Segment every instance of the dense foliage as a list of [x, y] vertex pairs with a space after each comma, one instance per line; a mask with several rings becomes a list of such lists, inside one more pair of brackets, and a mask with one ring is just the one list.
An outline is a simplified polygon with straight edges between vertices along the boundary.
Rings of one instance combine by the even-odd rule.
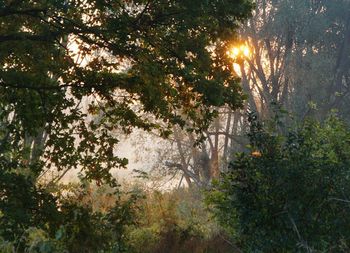
[[161, 253], [165, 252], [174, 253], [180, 252], [185, 253], [200, 253], [204, 252], [211, 253], [222, 253], [231, 252], [235, 248], [227, 241], [227, 237], [224, 232], [214, 221], [210, 219], [210, 214], [202, 201], [202, 194], [198, 191], [194, 191], [187, 188], [180, 188], [167, 192], [151, 191], [147, 193], [146, 198], [139, 202], [140, 209], [137, 220], [137, 224], [129, 227], [128, 238], [131, 253]]
[[208, 201], [213, 205], [213, 210], [220, 222], [234, 234], [245, 252], [349, 252], [350, 235], [349, 230], [350, 159], [350, 129], [333, 115], [322, 124], [312, 120], [307, 120], [302, 126], [281, 133], [276, 125], [272, 128], [270, 124], [262, 124], [255, 120], [251, 121], [250, 130], [251, 153], [244, 153], [238, 154], [230, 166], [229, 172], [224, 174], [222, 178], [208, 195]]
[[[16, 210], [11, 210], [13, 215], [4, 212], [0, 229], [0, 252], [8, 253], [17, 252], [42, 253], [52, 253], [69, 252], [73, 253], [88, 252], [128, 252], [129, 247], [125, 236], [127, 227], [135, 223], [137, 207], [137, 201], [140, 195], [136, 193], [123, 194], [111, 187], [107, 193], [97, 195], [100, 198], [92, 198], [92, 186], [86, 182], [84, 184], [78, 185], [59, 186], [53, 195], [59, 195], [64, 191], [64, 196], [56, 197], [59, 201], [58, 207], [54, 205], [42, 207], [38, 210], [33, 210], [35, 215], [23, 215], [25, 207], [19, 208]], [[47, 215], [43, 217], [36, 214], [40, 211]], [[3, 221], [12, 221], [5, 225]], [[22, 223], [23, 219], [28, 223]], [[107, 204], [104, 200], [108, 199]]]
[[[42, 171], [42, 167], [52, 167], [62, 171], [78, 167], [84, 171], [87, 178], [111, 182], [109, 169], [125, 166], [127, 161], [113, 155], [113, 149], [118, 140], [114, 131], [121, 129], [129, 133], [134, 126], [147, 130], [157, 129], [166, 137], [170, 132], [169, 127], [174, 124], [187, 125], [186, 129], [199, 131], [205, 128], [215, 114], [213, 107], [228, 104], [235, 109], [242, 104], [242, 95], [237, 80], [231, 75], [229, 62], [226, 55], [227, 47], [234, 36], [237, 24], [249, 15], [251, 5], [249, 1], [142, 1], [56, 1], [52, 0], [24, 1], [0, 1], [1, 32], [0, 37], [0, 83], [1, 95], [0, 99], [2, 152], [6, 170], [28, 167], [38, 176]], [[98, 116], [96, 120], [87, 117], [87, 113]], [[13, 159], [19, 164], [12, 164]]]

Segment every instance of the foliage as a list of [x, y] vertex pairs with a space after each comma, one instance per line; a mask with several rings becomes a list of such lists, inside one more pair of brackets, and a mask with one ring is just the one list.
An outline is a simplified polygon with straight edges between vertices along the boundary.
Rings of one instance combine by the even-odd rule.
[[[227, 104], [237, 109], [243, 102], [238, 81], [232, 77], [225, 51], [229, 42], [234, 36], [238, 23], [249, 15], [251, 3], [245, 0], [208, 2], [203, 0], [191, 1], [123, 1], [67, 1], [43, 0], [29, 1], [1, 1], [0, 17], [2, 22], [0, 38], [1, 61], [1, 109], [4, 119], [15, 113], [6, 127], [9, 131], [9, 144], [24, 138], [24, 134], [35, 137], [44, 130], [46, 134], [45, 151], [46, 166], [54, 166], [61, 170], [70, 167], [82, 166], [89, 178], [111, 180], [106, 172], [112, 167], [125, 166], [125, 160], [112, 156], [113, 148], [117, 141], [111, 134], [112, 130], [122, 129], [128, 132], [135, 126], [146, 130], [159, 129], [164, 136], [169, 135], [168, 125], [179, 124], [193, 130], [204, 129], [215, 114], [212, 107]], [[87, 106], [89, 113], [100, 114], [100, 121], [87, 120], [85, 112], [80, 110], [79, 105], [84, 97], [96, 98]], [[83, 65], [76, 61], [77, 56], [86, 58]], [[78, 136], [81, 140], [77, 148], [74, 136]], [[163, 124], [158, 123], [152, 119], [161, 119]], [[73, 50], [74, 46], [79, 48], [77, 52]]]
[[[25, 229], [21, 236], [13, 238], [14, 232], [8, 228], [4, 227], [0, 227], [0, 232], [4, 235], [0, 247], [11, 252], [18, 252], [18, 250], [32, 253], [65, 252], [75, 253], [84, 252], [97, 252], [101, 253], [112, 252], [126, 252], [128, 248], [125, 236], [127, 226], [134, 224], [135, 220], [135, 213], [137, 209], [136, 202], [139, 197], [137, 193], [126, 194], [112, 188], [107, 192], [99, 193], [99, 197], [108, 199], [108, 205], [103, 205], [98, 208], [94, 208], [94, 204], [91, 200], [91, 188], [90, 184], [84, 184], [80, 186], [59, 187], [62, 194], [57, 191], [59, 201], [58, 210], [54, 209], [55, 213], [55, 217], [42, 224], [38, 222]], [[19, 226], [20, 224], [14, 223]]]
[[131, 250], [129, 251], [135, 253], [180, 252], [186, 253], [221, 252], [233, 252], [232, 246], [225, 241], [226, 236], [216, 224], [210, 219], [210, 215], [205, 208], [202, 201], [201, 193], [192, 190], [180, 188], [181, 189], [175, 189], [169, 192], [151, 192], [140, 202], [141, 212], [139, 213], [137, 225], [129, 227], [128, 240]]
[[314, 120], [307, 120], [299, 127], [290, 130], [283, 134], [275, 124], [266, 125], [257, 121], [255, 117], [251, 117], [250, 130], [251, 153], [245, 153], [237, 154], [235, 160], [231, 163], [229, 172], [223, 174], [222, 179], [213, 185], [213, 189], [208, 194], [207, 201], [212, 205], [214, 213], [222, 225], [228, 228], [231, 233], [235, 235], [243, 250], [247, 252], [345, 252], [349, 251], [350, 236], [348, 226], [350, 222], [349, 217], [350, 167], [350, 130], [344, 123], [335, 116], [331, 116], [322, 124]]

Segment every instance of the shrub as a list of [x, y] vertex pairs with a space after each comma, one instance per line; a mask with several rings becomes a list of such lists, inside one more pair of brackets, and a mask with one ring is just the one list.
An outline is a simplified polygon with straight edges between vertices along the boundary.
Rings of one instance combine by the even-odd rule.
[[[86, 252], [87, 253], [112, 253], [128, 252], [128, 247], [126, 243], [126, 227], [135, 223], [136, 200], [139, 198], [138, 194], [132, 193], [128, 194], [121, 192], [119, 188], [108, 188], [108, 192], [105, 191], [106, 187], [101, 187], [97, 190], [92, 189], [91, 185], [84, 181], [82, 185], [62, 186], [58, 186], [55, 193], [56, 197], [55, 219], [44, 220], [36, 226], [21, 226], [22, 232], [19, 236], [13, 237], [8, 237], [0, 236], [0, 252], [57, 253], [65, 252], [74, 253]], [[16, 234], [9, 227], [0, 227], [0, 235], [9, 233]], [[99, 199], [99, 205], [96, 204], [93, 198]], [[2, 215], [4, 221], [8, 220], [8, 216]]]
[[268, 128], [253, 116], [250, 120], [250, 152], [237, 154], [235, 160], [231, 162], [229, 172], [225, 173], [220, 180], [213, 184], [213, 188], [207, 195], [207, 200], [219, 222], [229, 230], [236, 238], [244, 252], [349, 252], [350, 234], [349, 226], [350, 222], [350, 132], [346, 125], [336, 117], [332, 116], [322, 123], [312, 120], [308, 120], [295, 130], [277, 131], [278, 127]]
[[225, 235], [221, 234], [222, 230], [210, 219], [210, 215], [207, 211], [202, 201], [202, 193], [193, 189], [174, 189], [169, 192], [150, 192], [140, 205], [143, 211], [139, 213], [138, 224], [129, 228], [129, 242], [132, 253], [161, 253], [165, 252], [172, 253], [201, 253], [205, 252], [209, 253], [232, 252], [232, 246], [226, 240]]

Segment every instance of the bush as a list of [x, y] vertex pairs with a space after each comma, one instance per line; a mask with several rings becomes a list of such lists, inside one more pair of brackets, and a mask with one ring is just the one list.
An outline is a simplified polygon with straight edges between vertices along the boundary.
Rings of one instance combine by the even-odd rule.
[[[87, 253], [111, 253], [128, 252], [128, 247], [126, 243], [126, 227], [135, 223], [136, 201], [139, 196], [135, 193], [128, 194], [121, 192], [119, 188], [111, 188], [101, 187], [97, 190], [93, 189], [89, 183], [84, 182], [80, 185], [64, 186], [58, 186], [55, 193], [57, 201], [54, 210], [56, 216], [54, 220], [50, 219], [44, 220], [36, 225], [26, 227], [22, 226], [22, 232], [18, 237], [15, 232], [8, 227], [0, 227], [0, 252], [57, 253], [65, 252], [74, 253], [86, 252]], [[6, 221], [10, 218], [4, 214], [1, 219]], [[3, 236], [7, 233], [7, 237]]]
[[139, 213], [138, 224], [129, 228], [129, 242], [131, 249], [129, 252], [136, 253], [161, 253], [165, 252], [170, 253], [213, 253], [234, 252], [231, 245], [226, 241], [225, 235], [221, 234], [222, 230], [214, 222], [210, 220], [210, 215], [207, 211], [202, 201], [202, 194], [194, 189], [178, 189], [174, 189], [169, 192], [159, 192], [157, 191], [149, 193], [140, 205], [143, 211]]
[[230, 166], [229, 172], [224, 174], [220, 180], [214, 184], [213, 189], [207, 194], [207, 201], [211, 204], [213, 212], [221, 224], [227, 228], [236, 238], [239, 244], [245, 252], [349, 252], [350, 238], [350, 195], [350, 131], [337, 117], [332, 116], [322, 124], [312, 120], [307, 121], [295, 130], [288, 130], [284, 134], [275, 127], [269, 128], [257, 121], [255, 117], [250, 117], [250, 152], [238, 154]]

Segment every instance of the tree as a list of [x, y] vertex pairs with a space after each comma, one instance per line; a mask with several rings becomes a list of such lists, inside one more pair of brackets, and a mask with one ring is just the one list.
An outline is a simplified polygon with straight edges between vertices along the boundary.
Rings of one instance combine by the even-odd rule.
[[214, 119], [213, 123], [203, 132], [204, 140], [198, 144], [198, 136], [194, 133], [189, 133], [178, 127], [174, 127], [174, 134], [164, 142], [159, 145], [158, 151], [158, 159], [154, 164], [152, 172], [157, 175], [171, 176], [172, 179], [180, 175], [180, 179], [179, 186], [184, 182], [190, 187], [206, 187], [210, 185], [211, 181], [219, 176], [221, 171], [225, 171], [228, 161], [232, 158], [232, 154], [234, 150], [238, 151], [247, 144], [246, 138], [242, 136], [240, 131], [236, 128], [242, 127], [241, 123], [245, 123], [240, 110], [233, 113], [231, 108], [226, 106], [218, 109], [218, 117]]
[[348, 230], [349, 218], [347, 214], [350, 208], [348, 199], [350, 171], [349, 169], [350, 133], [348, 126], [334, 116], [329, 117], [323, 124], [309, 119], [302, 125], [283, 134], [276, 125], [264, 124], [256, 120], [255, 115], [250, 122], [251, 130], [249, 134], [251, 148], [251, 152], [237, 154], [236, 158], [230, 165], [229, 172], [225, 173], [208, 194], [207, 199], [220, 223], [227, 228], [237, 239], [244, 251], [251, 252], [283, 252], [298, 251], [313, 252], [348, 251], [350, 234]]
[[349, 2], [341, 0], [337, 1], [304, 1], [300, 2], [287, 0], [280, 1], [268, 0], [258, 0], [256, 6], [253, 17], [240, 32], [242, 43], [246, 43], [251, 52], [250, 57], [237, 57], [237, 67], [241, 73], [244, 91], [249, 94], [248, 107], [253, 111], [257, 111], [261, 117], [268, 118], [274, 113], [270, 102], [278, 103], [301, 119], [310, 114], [310, 106], [318, 109], [316, 113], [320, 119], [324, 119], [331, 109], [338, 109], [342, 116], [347, 117], [348, 113], [347, 103], [348, 99], [350, 53], [349, 42]]
[[[142, 0], [76, 1], [40, 0], [32, 1], [2, 0], [0, 4], [0, 95], [1, 130], [0, 135], [0, 163], [1, 183], [0, 194], [2, 201], [0, 208], [2, 232], [10, 237], [20, 234], [25, 227], [46, 223], [54, 213], [45, 211], [48, 204], [59, 214], [57, 199], [45, 190], [45, 186], [38, 184], [40, 177], [52, 167], [61, 173], [52, 183], [56, 183], [70, 168], [80, 168], [86, 179], [116, 184], [110, 173], [111, 168], [125, 167], [127, 160], [114, 156], [114, 145], [119, 142], [115, 133], [119, 128], [128, 133], [135, 127], [149, 131], [156, 130], [163, 136], [168, 136], [173, 125], [178, 125], [188, 130], [198, 133], [207, 128], [216, 113], [214, 106], [228, 105], [234, 109], [242, 105], [242, 93], [237, 79], [232, 77], [226, 52], [230, 41], [234, 38], [239, 23], [249, 16], [252, 4], [246, 0], [226, 1], [208, 1]], [[19, 229], [8, 234], [6, 229], [16, 225]]]

